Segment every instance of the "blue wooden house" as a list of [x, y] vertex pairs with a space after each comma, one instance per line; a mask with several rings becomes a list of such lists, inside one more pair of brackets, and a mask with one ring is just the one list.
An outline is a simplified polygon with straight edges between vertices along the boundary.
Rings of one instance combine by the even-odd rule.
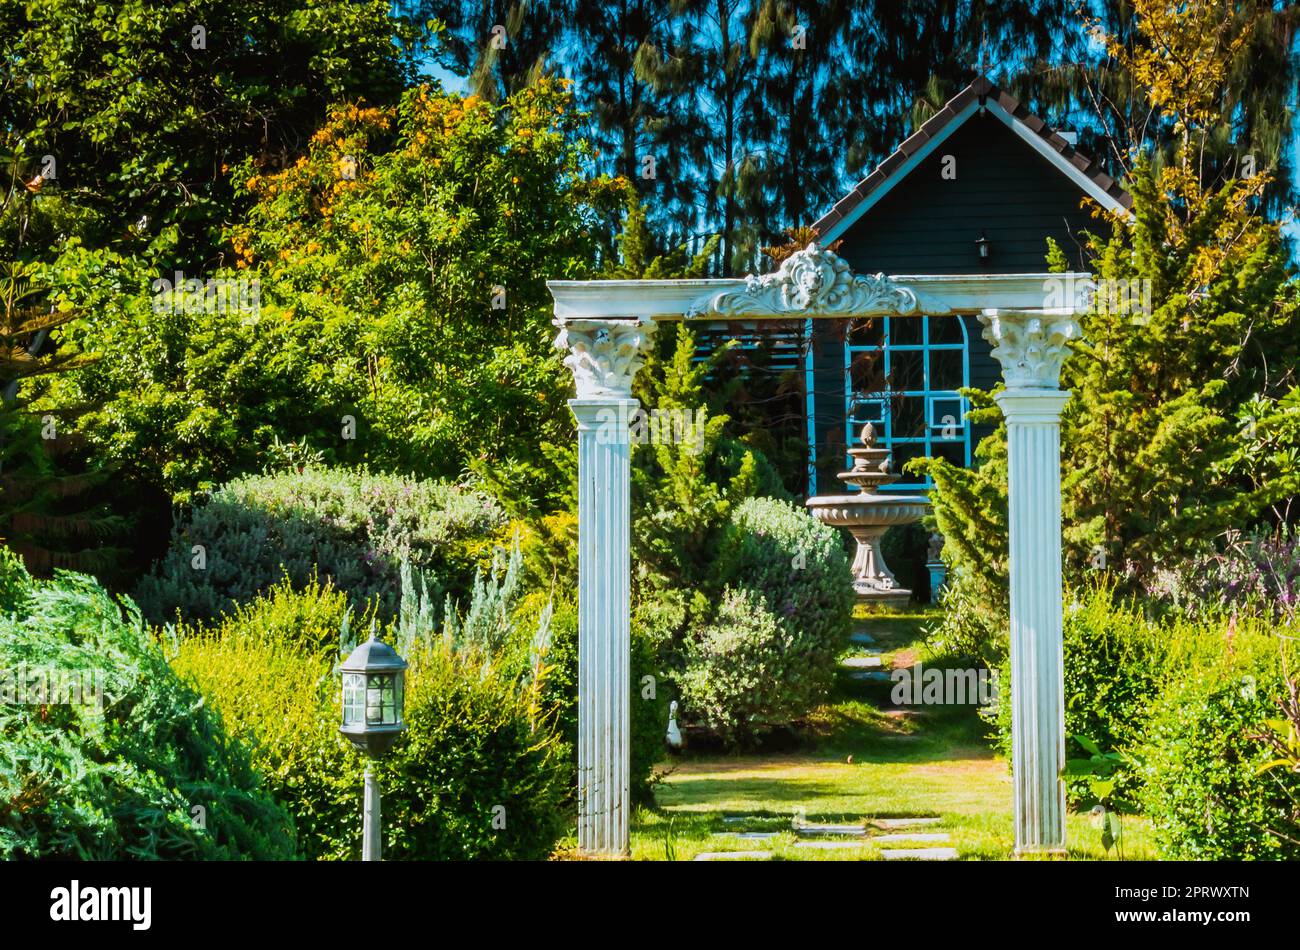
[[[1122, 214], [1131, 207], [1131, 198], [1096, 162], [1075, 150], [1073, 134], [1055, 130], [982, 76], [948, 102], [814, 225], [824, 246], [840, 241], [837, 252], [856, 273], [919, 274], [1043, 273], [1046, 269], [1047, 239], [1052, 237], [1066, 253], [1072, 270], [1085, 271], [1082, 231], [1103, 229], [1083, 199]], [[964, 387], [991, 389], [1001, 376], [974, 316], [880, 319], [861, 326], [816, 320], [804, 360], [810, 469], [808, 493], [838, 490], [834, 473], [845, 469], [846, 451], [865, 422], [874, 422], [883, 443], [893, 451], [895, 470], [917, 455], [942, 456], [969, 467], [974, 447], [985, 434], [964, 423], [965, 401], [957, 391]], [[907, 475], [890, 491], [922, 491], [929, 486]]]

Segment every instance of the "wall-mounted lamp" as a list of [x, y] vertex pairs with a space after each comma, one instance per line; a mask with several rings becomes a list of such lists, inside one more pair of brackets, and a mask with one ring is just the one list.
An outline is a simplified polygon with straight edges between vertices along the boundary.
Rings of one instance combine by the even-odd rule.
[[980, 238], [975, 241], [979, 259], [981, 265], [988, 265], [990, 258], [990, 242], [983, 231]]

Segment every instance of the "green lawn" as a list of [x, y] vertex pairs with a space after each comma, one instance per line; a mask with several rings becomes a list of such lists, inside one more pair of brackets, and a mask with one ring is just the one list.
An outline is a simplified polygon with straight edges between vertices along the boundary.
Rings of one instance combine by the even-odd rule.
[[[814, 715], [808, 741], [798, 750], [746, 755], [685, 755], [663, 764], [664, 778], [656, 790], [657, 809], [639, 809], [631, 821], [633, 858], [688, 860], [701, 851], [773, 850], [780, 860], [880, 859], [880, 848], [869, 840], [834, 850], [799, 849], [791, 826], [796, 816], [811, 822], [857, 823], [871, 818], [937, 816], [942, 823], [916, 830], [946, 833], [962, 859], [1005, 859], [1012, 856], [1011, 783], [1005, 762], [994, 757], [983, 738], [988, 729], [971, 707], [926, 709], [922, 715], [882, 712], [890, 684], [865, 684], [841, 678], [832, 701]], [[863, 624], [877, 639], [885, 668], [930, 659], [920, 630], [934, 614], [917, 611], [873, 615]], [[1086, 814], [1068, 818], [1068, 850], [1072, 858], [1102, 859], [1101, 834]], [[1124, 857], [1154, 858], [1146, 821], [1130, 817], [1124, 819]], [[779, 831], [777, 839], [749, 841], [735, 837], [741, 831]]]

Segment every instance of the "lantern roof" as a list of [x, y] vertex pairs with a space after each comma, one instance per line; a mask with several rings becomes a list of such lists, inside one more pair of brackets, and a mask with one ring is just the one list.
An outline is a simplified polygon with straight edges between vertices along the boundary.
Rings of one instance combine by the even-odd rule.
[[408, 664], [392, 647], [380, 640], [373, 632], [370, 639], [356, 647], [339, 668], [341, 672], [364, 673], [399, 672], [407, 669]]

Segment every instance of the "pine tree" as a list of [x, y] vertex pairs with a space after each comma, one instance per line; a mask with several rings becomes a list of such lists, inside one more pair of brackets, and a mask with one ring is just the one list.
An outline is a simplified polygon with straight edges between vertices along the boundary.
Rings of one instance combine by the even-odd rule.
[[512, 0], [500, 6], [467, 0], [415, 0], [407, 5], [410, 20], [436, 20], [445, 26], [439, 55], [444, 64], [458, 74], [468, 77], [469, 92], [493, 102], [502, 102], [516, 92], [558, 69], [556, 57], [575, 12], [573, 0]]
[[[650, 206], [652, 220], [660, 231], [673, 224], [673, 210], [693, 206], [697, 189], [692, 143], [697, 142], [701, 115], [690, 107], [691, 77], [673, 50], [673, 6], [670, 0], [619, 0], [609, 3], [578, 3], [565, 64], [573, 76], [578, 104], [591, 115], [587, 137], [595, 147], [600, 168], [631, 181]], [[696, 226], [688, 220], [673, 227], [677, 240], [685, 242]]]
[[843, 45], [852, 14], [851, 4], [818, 2], [814, 0], [761, 0], [750, 28], [749, 49], [757, 64], [756, 94], [747, 102], [746, 131], [760, 146], [763, 219], [759, 227], [759, 239], [770, 239], [780, 227], [807, 225], [842, 196], [845, 179], [843, 166], [844, 114], [828, 108], [827, 97], [836, 76], [849, 65], [842, 58]]

